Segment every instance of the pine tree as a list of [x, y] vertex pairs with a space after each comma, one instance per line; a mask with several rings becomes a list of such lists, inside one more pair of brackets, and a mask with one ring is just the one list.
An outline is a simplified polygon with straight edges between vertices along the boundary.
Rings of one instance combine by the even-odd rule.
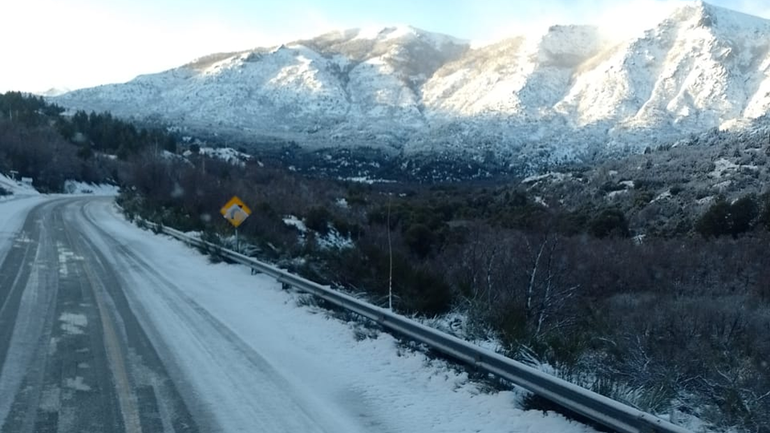
[[719, 197], [715, 203], [696, 221], [695, 230], [705, 237], [718, 237], [730, 233], [730, 204], [726, 201], [724, 197]]

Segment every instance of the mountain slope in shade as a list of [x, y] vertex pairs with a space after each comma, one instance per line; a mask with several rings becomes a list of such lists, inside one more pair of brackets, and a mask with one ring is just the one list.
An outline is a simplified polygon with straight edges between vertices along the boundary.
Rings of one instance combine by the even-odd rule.
[[493, 153], [522, 163], [540, 165], [596, 155], [642, 149], [709, 128], [741, 126], [770, 110], [770, 21], [698, 2], [680, 7], [656, 26], [633, 39], [618, 42], [607, 37], [601, 28], [586, 26], [553, 26], [544, 34], [515, 37], [475, 49], [468, 42], [406, 26], [336, 32], [276, 47], [211, 56], [166, 72], [142, 76], [126, 84], [109, 85], [67, 93], [54, 101], [67, 107], [112, 111], [120, 116], [167, 122], [197, 133], [215, 133], [253, 142], [294, 142], [309, 147], [367, 146], [410, 153], [419, 152], [484, 156]]

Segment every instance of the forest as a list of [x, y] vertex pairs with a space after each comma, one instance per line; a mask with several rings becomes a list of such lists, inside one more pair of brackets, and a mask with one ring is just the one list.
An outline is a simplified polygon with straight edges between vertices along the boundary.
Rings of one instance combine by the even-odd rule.
[[41, 97], [26, 95], [19, 92], [8, 92], [0, 95], [0, 172], [7, 173], [14, 171], [21, 177], [34, 178], [34, 185], [40, 192], [63, 192], [64, 180], [74, 180], [92, 183], [107, 182], [121, 185], [120, 168], [128, 164], [130, 159], [148, 149], [176, 151], [176, 138], [162, 129], [138, 128], [131, 124], [114, 118], [111, 114], [79, 111], [66, 116], [63, 109], [47, 102]]

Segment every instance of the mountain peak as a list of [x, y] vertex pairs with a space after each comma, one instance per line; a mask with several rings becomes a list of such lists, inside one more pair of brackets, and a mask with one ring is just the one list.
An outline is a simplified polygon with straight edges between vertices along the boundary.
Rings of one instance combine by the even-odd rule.
[[390, 26], [368, 27], [353, 29], [357, 32], [356, 37], [358, 39], [393, 39], [403, 37], [415, 37], [428, 32], [409, 25], [398, 25], [394, 26]]
[[685, 21], [689, 21], [698, 27], [719, 27], [727, 29], [725, 30], [749, 29], [753, 30], [758, 28], [765, 29], [770, 28], [770, 20], [714, 5], [700, 0], [695, 0], [675, 8], [669, 19], [681, 22]]
[[64, 87], [61, 88], [57, 87], [53, 87], [44, 91], [32, 92], [32, 93], [40, 96], [49, 97], [53, 97], [62, 95], [71, 91], [71, 89]]
[[409, 25], [400, 24], [381, 27], [370, 27], [353, 29], [344, 33], [349, 34], [355, 33], [354, 40], [372, 40], [381, 42], [385, 41], [400, 40], [412, 40], [416, 39], [428, 41], [435, 45], [439, 46], [444, 44], [467, 45], [467, 41], [444, 34], [428, 31]]

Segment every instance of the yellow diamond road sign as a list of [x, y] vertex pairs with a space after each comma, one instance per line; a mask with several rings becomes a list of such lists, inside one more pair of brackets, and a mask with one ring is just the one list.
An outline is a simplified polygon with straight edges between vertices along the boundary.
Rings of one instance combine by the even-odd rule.
[[251, 213], [251, 211], [239, 197], [235, 196], [226, 204], [221, 208], [220, 212], [233, 226], [238, 227], [245, 221]]

